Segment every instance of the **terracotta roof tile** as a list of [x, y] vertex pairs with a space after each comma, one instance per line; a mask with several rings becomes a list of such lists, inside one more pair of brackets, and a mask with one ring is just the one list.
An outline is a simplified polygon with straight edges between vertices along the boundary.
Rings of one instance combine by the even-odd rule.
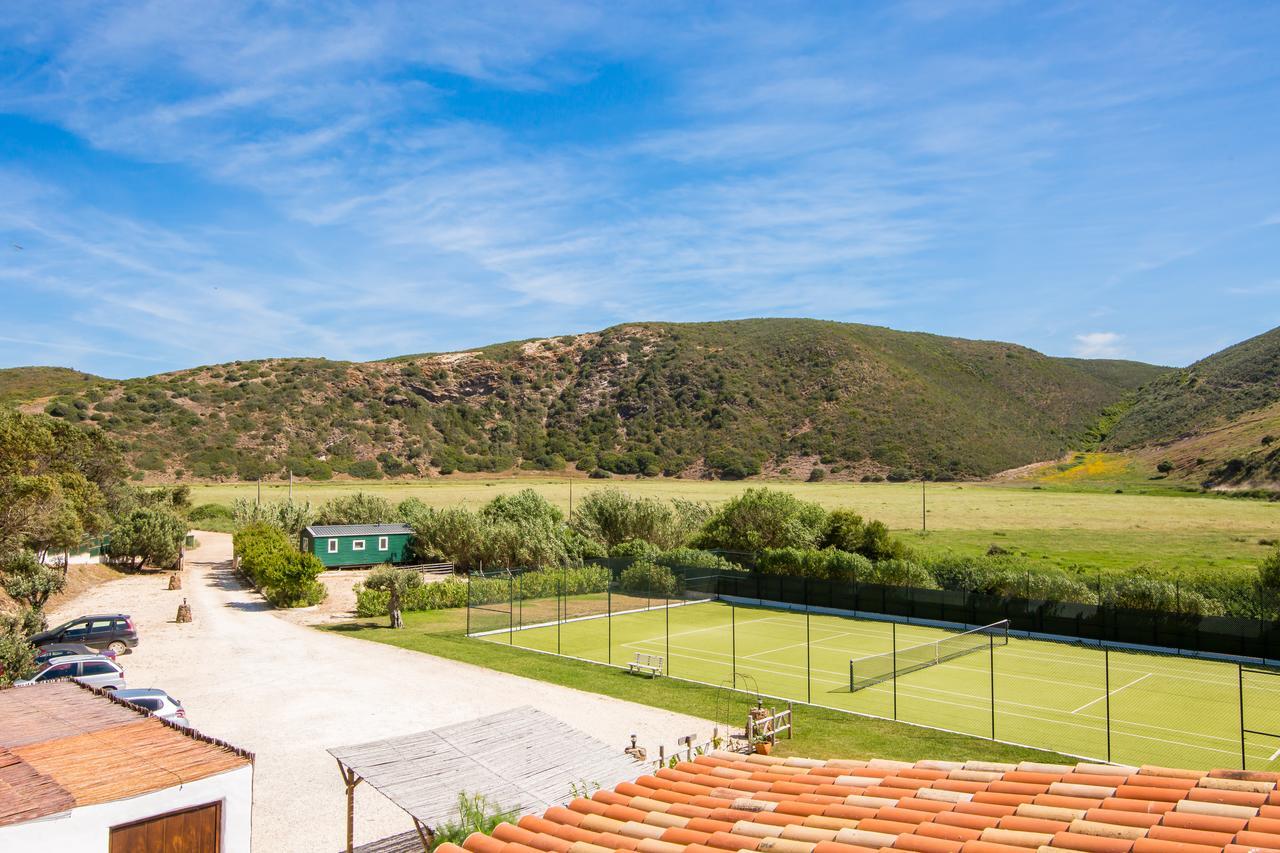
[[[715, 753], [669, 767], [616, 787], [495, 829], [491, 837], [471, 836], [463, 845], [471, 853], [603, 853], [610, 850], [655, 853], [1070, 853], [1240, 853], [1280, 850], [1280, 809], [1276, 774], [1191, 771], [1160, 767], [1114, 767], [1086, 763], [1070, 766], [1026, 762], [1016, 765], [981, 762], [817, 760]], [[440, 845], [441, 853], [460, 853], [453, 845]]]

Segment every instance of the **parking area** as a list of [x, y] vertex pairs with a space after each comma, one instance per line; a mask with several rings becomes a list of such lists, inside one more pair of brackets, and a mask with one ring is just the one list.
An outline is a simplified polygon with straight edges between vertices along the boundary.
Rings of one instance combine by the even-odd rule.
[[[709, 737], [710, 722], [374, 643], [352, 640], [299, 624], [296, 613], [285, 619], [237, 581], [230, 570], [231, 536], [198, 532], [199, 547], [188, 552], [182, 591], [168, 591], [166, 574], [128, 576], [93, 588], [50, 612], [50, 624], [85, 613], [120, 612], [132, 615], [141, 639], [138, 649], [121, 658], [129, 688], [160, 687], [182, 700], [195, 728], [256, 753], [253, 830], [255, 848], [265, 850], [338, 850], [345, 842], [345, 793], [336, 767], [324, 748], [404, 734], [529, 703], [621, 749], [633, 731], [652, 749], [692, 732]], [[364, 786], [357, 788], [356, 840], [358, 844], [410, 829], [409, 818]], [[186, 598], [194, 621], [176, 623], [177, 607]]]

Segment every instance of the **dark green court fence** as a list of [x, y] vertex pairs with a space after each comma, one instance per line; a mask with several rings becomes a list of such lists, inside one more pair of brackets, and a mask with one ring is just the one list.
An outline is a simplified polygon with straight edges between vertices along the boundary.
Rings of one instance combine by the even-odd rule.
[[[738, 573], [658, 572], [639, 578], [622, 573], [625, 566], [600, 566], [571, 569], [472, 573], [467, 596], [467, 634], [549, 653], [622, 667], [638, 652], [663, 656], [668, 676], [1014, 743], [1111, 761], [1270, 769], [1280, 768], [1280, 674], [1264, 665], [1205, 658], [1205, 652], [1270, 660], [1275, 624], [1227, 617], [1186, 617], [1161, 625], [1171, 616], [1101, 607], [941, 591]], [[1009, 649], [978, 643], [963, 656], [909, 673], [896, 671], [869, 689], [854, 689], [850, 673], [855, 653], [917, 661], [919, 645], [946, 630], [987, 625], [1008, 620]]]

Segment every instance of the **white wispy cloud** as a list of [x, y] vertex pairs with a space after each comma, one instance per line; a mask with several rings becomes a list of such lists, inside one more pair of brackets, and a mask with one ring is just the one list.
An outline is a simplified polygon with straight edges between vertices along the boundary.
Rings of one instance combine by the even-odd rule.
[[1124, 355], [1124, 336], [1114, 332], [1091, 332], [1076, 335], [1074, 352], [1077, 356], [1087, 358], [1116, 358]]

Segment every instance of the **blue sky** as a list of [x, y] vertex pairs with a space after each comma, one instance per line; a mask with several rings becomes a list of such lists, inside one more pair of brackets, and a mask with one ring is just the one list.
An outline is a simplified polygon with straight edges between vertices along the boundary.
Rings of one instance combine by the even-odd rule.
[[756, 316], [808, 316], [1023, 343], [1051, 354], [1128, 357], [1179, 365], [1280, 324], [1280, 4], [1222, 2], [906, 2], [898, 4], [426, 3], [56, 2], [6, 3], [0, 41], [0, 365], [62, 364], [120, 378], [239, 358], [298, 354], [363, 359], [583, 331], [634, 320], [711, 320]]

